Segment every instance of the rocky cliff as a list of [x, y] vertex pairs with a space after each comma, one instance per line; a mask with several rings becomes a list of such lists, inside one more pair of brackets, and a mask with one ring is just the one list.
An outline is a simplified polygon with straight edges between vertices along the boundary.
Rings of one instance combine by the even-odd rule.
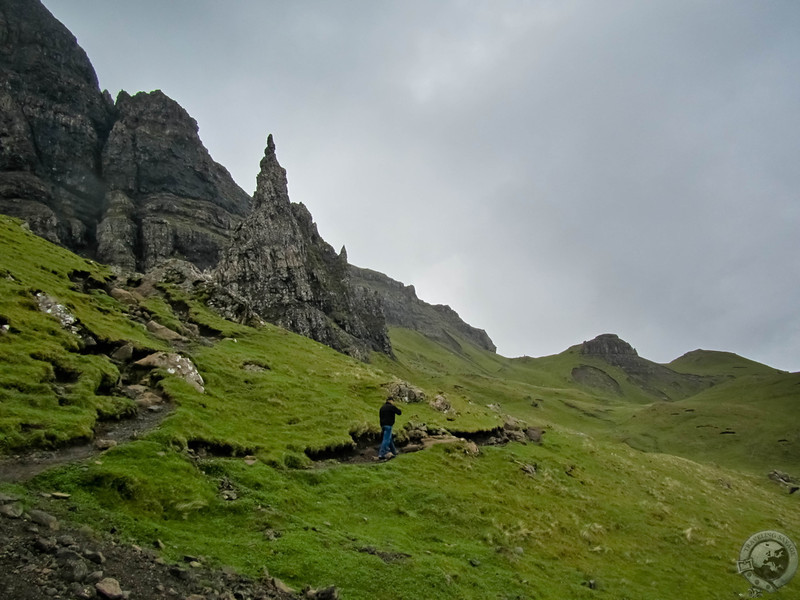
[[151, 93], [139, 93], [133, 96], [120, 92], [115, 107], [115, 121], [102, 153], [102, 172], [107, 186], [106, 209], [97, 231], [97, 256], [102, 261], [144, 271], [171, 257], [181, 257], [204, 269], [216, 264], [233, 228], [249, 210], [250, 198], [232, 179], [227, 170], [213, 160], [199, 138], [197, 123], [181, 106], [158, 90]]
[[70, 248], [129, 269], [145, 270], [170, 257], [186, 259], [203, 269], [215, 264], [231, 230], [249, 209], [250, 197], [236, 185], [226, 169], [212, 160], [199, 138], [197, 124], [186, 111], [160, 91], [132, 96], [121, 92], [115, 104], [107, 93], [101, 93], [93, 67], [73, 35], [36, 0], [0, 0], [0, 169], [0, 212], [24, 218], [37, 234]]
[[38, 235], [76, 250], [90, 249], [94, 242], [94, 230], [101, 213], [104, 190], [101, 173], [102, 147], [112, 125], [113, 104], [108, 96], [101, 94], [93, 67], [73, 35], [36, 0], [1, 0], [0, 5], [0, 165], [0, 212], [24, 218]]
[[350, 271], [353, 283], [359, 287], [376, 293], [380, 298], [387, 324], [415, 330], [460, 352], [462, 347], [456, 337], [466, 340], [481, 348], [494, 352], [496, 347], [485, 331], [471, 326], [463, 321], [453, 309], [446, 305], [431, 305], [419, 299], [413, 286], [408, 286], [376, 271], [351, 266]]
[[290, 202], [286, 173], [277, 160], [273, 138], [269, 136], [265, 153], [260, 165], [252, 213], [233, 231], [232, 240], [215, 271], [215, 279], [225, 289], [246, 299], [260, 315], [269, 321], [326, 344], [338, 350], [360, 358], [367, 358], [369, 350], [392, 353], [377, 293], [351, 286], [346, 251], [337, 254], [320, 236], [309, 212], [304, 205]]

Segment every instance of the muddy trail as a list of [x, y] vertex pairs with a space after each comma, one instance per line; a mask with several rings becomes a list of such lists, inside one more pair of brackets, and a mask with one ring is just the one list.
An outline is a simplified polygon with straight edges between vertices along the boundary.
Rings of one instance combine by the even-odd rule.
[[[403, 432], [402, 440], [394, 439], [399, 455], [427, 450], [439, 444], [460, 444], [462, 451], [468, 454], [478, 454], [480, 446], [504, 445], [511, 441], [541, 443], [544, 430], [537, 428], [519, 428], [507, 425], [491, 429], [466, 432], [449, 432], [429, 433], [425, 428]], [[382, 463], [377, 454], [381, 441], [379, 436], [366, 434], [361, 436], [352, 436], [352, 443], [316, 451], [306, 450], [306, 455], [314, 461], [316, 468], [332, 467], [343, 464]]]
[[114, 446], [137, 439], [158, 426], [174, 410], [174, 406], [168, 402], [137, 412], [134, 416], [112, 420], [100, 421], [95, 430], [95, 436], [93, 440], [49, 450], [40, 449], [24, 451], [12, 456], [0, 458], [0, 482], [7, 482], [17, 483], [27, 481], [50, 467], [63, 465], [93, 457]]

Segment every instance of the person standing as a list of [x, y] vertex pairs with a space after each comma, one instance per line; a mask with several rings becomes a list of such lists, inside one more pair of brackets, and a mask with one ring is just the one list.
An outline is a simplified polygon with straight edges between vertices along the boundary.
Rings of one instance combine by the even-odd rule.
[[[396, 415], [401, 415], [402, 411], [394, 405], [392, 398], [388, 398], [379, 410], [380, 424], [382, 428], [383, 438], [378, 454], [378, 458], [383, 460], [388, 458], [392, 458], [398, 453], [393, 441], [392, 431], [395, 421]], [[389, 457], [387, 453], [392, 453]]]

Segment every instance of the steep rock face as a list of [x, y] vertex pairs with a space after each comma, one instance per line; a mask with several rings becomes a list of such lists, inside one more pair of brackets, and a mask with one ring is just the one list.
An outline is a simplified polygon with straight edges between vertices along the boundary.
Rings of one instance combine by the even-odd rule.
[[270, 135], [257, 182], [252, 213], [234, 231], [231, 244], [224, 254], [215, 272], [216, 281], [231, 292], [248, 300], [258, 314], [269, 321], [316, 340], [348, 354], [364, 359], [370, 350], [392, 353], [379, 300], [375, 294], [363, 289], [355, 289], [350, 283], [346, 252], [337, 253], [320, 236], [309, 212], [303, 204], [294, 204], [289, 201], [286, 173], [277, 161], [274, 143]]
[[102, 153], [103, 174], [109, 190], [106, 200], [107, 209], [98, 228], [98, 259], [143, 271], [170, 257], [181, 257], [203, 268], [214, 266], [227, 243], [231, 231], [249, 210], [250, 198], [233, 180], [227, 170], [213, 160], [199, 138], [197, 124], [183, 108], [160, 91], [130, 95], [121, 91], [116, 103], [116, 119]]
[[100, 171], [101, 148], [111, 126], [112, 108], [110, 98], [101, 94], [94, 69], [73, 35], [37, 0], [0, 0], [0, 153], [0, 211], [26, 219], [36, 234], [75, 250], [83, 250], [91, 246], [104, 192]]
[[407, 286], [381, 273], [372, 270], [351, 266], [350, 271], [355, 286], [376, 292], [382, 301], [386, 324], [415, 330], [456, 350], [461, 351], [460, 343], [452, 336], [455, 334], [479, 347], [492, 352], [496, 352], [496, 347], [485, 331], [471, 326], [463, 321], [453, 309], [445, 305], [431, 305], [419, 299], [413, 286]]

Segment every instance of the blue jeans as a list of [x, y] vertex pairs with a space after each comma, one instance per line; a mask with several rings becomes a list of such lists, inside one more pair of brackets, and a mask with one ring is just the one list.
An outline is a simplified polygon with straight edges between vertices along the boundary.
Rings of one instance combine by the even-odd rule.
[[392, 426], [383, 426], [383, 439], [378, 454], [381, 458], [385, 456], [390, 450], [393, 454], [397, 454], [397, 450], [394, 444], [392, 436]]

